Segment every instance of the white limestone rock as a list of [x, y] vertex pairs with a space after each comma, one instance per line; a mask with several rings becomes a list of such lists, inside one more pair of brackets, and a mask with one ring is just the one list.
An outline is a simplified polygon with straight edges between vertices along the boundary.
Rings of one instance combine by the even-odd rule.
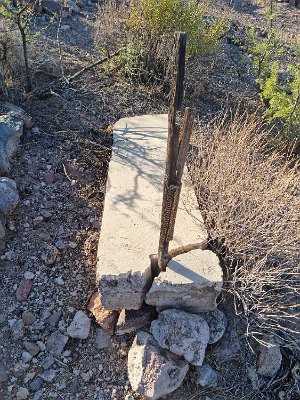
[[158, 344], [150, 334], [142, 331], [140, 331], [136, 336], [128, 355], [128, 377], [133, 390], [142, 395], [147, 399], [156, 400], [176, 390], [181, 384], [189, 368], [188, 363], [184, 360], [166, 350], [161, 349]]
[[205, 320], [198, 315], [189, 313], [175, 309], [169, 309], [160, 313], [158, 319], [152, 322], [151, 327], [151, 332], [154, 337], [160, 346], [167, 349], [176, 354], [185, 358], [190, 364], [201, 366], [205, 356], [205, 352], [209, 339], [209, 328]]
[[75, 338], [82, 339], [86, 339], [89, 335], [90, 331], [91, 321], [90, 319], [83, 311], [79, 310], [75, 315], [70, 325], [67, 329], [67, 332], [70, 337]]

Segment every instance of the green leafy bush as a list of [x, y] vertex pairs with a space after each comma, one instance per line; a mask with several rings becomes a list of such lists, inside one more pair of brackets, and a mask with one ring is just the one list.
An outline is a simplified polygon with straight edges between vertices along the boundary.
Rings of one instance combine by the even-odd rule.
[[187, 56], [192, 57], [199, 53], [203, 55], [209, 54], [215, 51], [219, 43], [219, 39], [224, 33], [227, 27], [224, 20], [209, 21], [205, 14], [205, 8], [193, 0], [142, 0], [133, 2], [130, 9], [129, 25], [131, 36], [127, 49], [130, 57], [132, 53], [132, 45], [136, 44], [137, 53], [139, 53], [137, 66], [140, 70], [139, 77], [143, 80], [159, 80], [164, 79], [167, 74], [168, 67], [173, 41], [172, 39], [175, 31], [184, 31], [187, 35]]
[[205, 17], [205, 8], [194, 0], [187, 1], [179, 0], [142, 0], [134, 3], [131, 7], [129, 24], [132, 31], [135, 36], [143, 37], [147, 36], [154, 40], [164, 36], [168, 37], [172, 36], [175, 31], [181, 31], [186, 33], [188, 38], [188, 49], [189, 55], [194, 55], [199, 52], [204, 53], [210, 53], [214, 51], [218, 44], [218, 40], [224, 32], [226, 25], [223, 19], [215, 22], [208, 22]]
[[279, 80], [279, 62], [273, 62], [270, 67], [270, 76], [262, 83], [261, 87], [262, 91], [260, 95], [262, 99], [268, 101], [268, 107], [265, 113], [270, 122], [277, 120], [283, 121], [282, 122], [286, 132], [290, 138], [295, 139], [299, 139], [300, 133], [300, 63], [294, 66], [290, 65], [288, 67], [289, 74], [287, 79], [281, 84]]
[[252, 62], [257, 74], [257, 82], [260, 88], [260, 97], [266, 106], [265, 115], [269, 123], [280, 122], [283, 127], [283, 133], [288, 140], [299, 142], [300, 136], [300, 51], [297, 44], [294, 49], [295, 61], [293, 64], [286, 63], [283, 57], [284, 53], [284, 48], [280, 41], [278, 32], [274, 29], [273, 24], [275, 16], [275, 10], [272, 1], [267, 8], [266, 15], [268, 26], [267, 32], [263, 38], [259, 38], [254, 28], [249, 29], [249, 34], [250, 41], [248, 49], [252, 57]]

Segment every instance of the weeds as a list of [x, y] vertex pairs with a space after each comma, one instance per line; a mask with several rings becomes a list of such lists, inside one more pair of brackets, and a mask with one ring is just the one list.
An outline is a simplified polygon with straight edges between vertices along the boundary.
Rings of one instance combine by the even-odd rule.
[[283, 155], [271, 149], [269, 142], [270, 137], [267, 132], [263, 132], [260, 122], [254, 117], [235, 115], [228, 124], [224, 119], [205, 130], [197, 133], [198, 155], [193, 159], [192, 167], [198, 198], [212, 242], [217, 245], [216, 249], [223, 255], [227, 269], [227, 278], [226, 289], [234, 294], [239, 310], [243, 310], [249, 325], [249, 335], [257, 337], [263, 332], [271, 333], [284, 337], [287, 344], [296, 346], [299, 327], [300, 255], [299, 241], [300, 235], [300, 179], [299, 164], [293, 160], [286, 160]]

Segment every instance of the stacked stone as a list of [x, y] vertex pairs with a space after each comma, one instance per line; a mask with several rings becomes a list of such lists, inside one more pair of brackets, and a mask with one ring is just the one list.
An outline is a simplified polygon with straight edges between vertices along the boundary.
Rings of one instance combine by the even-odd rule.
[[146, 303], [156, 307], [159, 314], [157, 319], [151, 322], [150, 333], [142, 331], [137, 333], [128, 355], [128, 372], [129, 380], [133, 390], [141, 394], [147, 399], [154, 400], [172, 392], [180, 386], [189, 368], [189, 364], [194, 365], [197, 371], [200, 385], [207, 387], [213, 387], [217, 385], [218, 375], [205, 360], [205, 353], [208, 345], [216, 343], [224, 334], [227, 324], [226, 316], [216, 307], [216, 300], [222, 288], [222, 271], [217, 256], [209, 250], [195, 250], [176, 257], [168, 263], [167, 271], [161, 273], [155, 278], [146, 298]]

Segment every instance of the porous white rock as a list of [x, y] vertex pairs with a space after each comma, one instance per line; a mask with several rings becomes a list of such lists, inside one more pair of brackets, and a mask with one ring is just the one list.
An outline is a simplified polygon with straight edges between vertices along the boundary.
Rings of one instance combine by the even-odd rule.
[[161, 349], [158, 344], [150, 334], [142, 331], [140, 331], [136, 336], [128, 355], [128, 377], [133, 390], [141, 394], [147, 399], [156, 400], [167, 394], [171, 393], [180, 386], [189, 368], [188, 363], [184, 360], [166, 350]]
[[185, 358], [189, 362], [195, 365], [201, 366], [204, 360], [205, 352], [209, 339], [209, 328], [205, 320], [198, 315], [175, 309], [170, 309], [164, 311], [159, 314], [158, 319], [153, 321], [151, 325], [151, 332], [154, 337], [160, 346], [167, 349], [176, 354]]
[[90, 319], [83, 311], [79, 310], [75, 315], [70, 325], [67, 329], [67, 332], [70, 337], [81, 339], [86, 339], [89, 335], [90, 331], [91, 321]]
[[160, 309], [176, 308], [185, 310], [193, 313], [206, 312], [216, 309], [216, 300], [221, 291], [223, 283], [223, 275], [219, 260], [216, 254], [209, 250], [203, 250], [197, 249], [184, 254], [179, 255], [168, 262], [166, 271], [162, 271], [154, 280], [152, 285], [146, 297], [146, 303], [152, 305], [156, 306]]

